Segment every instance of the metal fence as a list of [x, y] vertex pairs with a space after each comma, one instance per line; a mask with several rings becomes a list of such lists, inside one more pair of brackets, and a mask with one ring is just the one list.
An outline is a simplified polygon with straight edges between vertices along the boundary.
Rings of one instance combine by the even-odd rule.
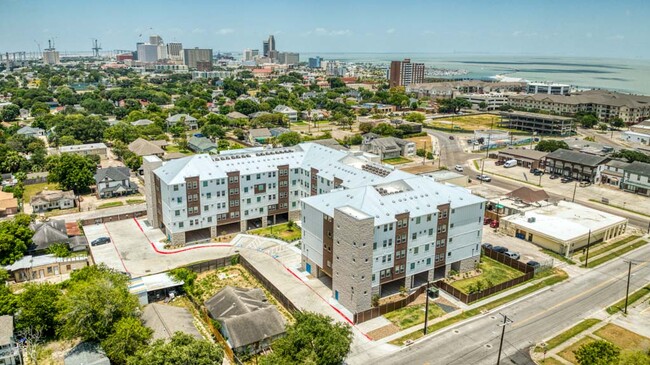
[[234, 258], [239, 255], [233, 255], [231, 256], [225, 257], [212, 260], [203, 261], [186, 266], [184, 267], [196, 273], [202, 273], [202, 272], [214, 270], [231, 265]]
[[362, 323], [398, 309], [405, 307], [409, 304], [413, 302], [420, 295], [425, 292], [426, 285], [422, 285], [413, 292], [406, 297], [398, 301], [388, 303], [369, 309], [365, 311], [356, 313], [353, 317], [353, 321], [355, 324]]
[[438, 281], [434, 283], [434, 285], [444, 291], [466, 304], [476, 301], [488, 296], [495, 294], [532, 279], [535, 273], [535, 269], [531, 266], [490, 249], [483, 248], [483, 255], [510, 267], [522, 272], [522, 276], [510, 280], [476, 292], [468, 294], [454, 287], [450, 284], [444, 281]]

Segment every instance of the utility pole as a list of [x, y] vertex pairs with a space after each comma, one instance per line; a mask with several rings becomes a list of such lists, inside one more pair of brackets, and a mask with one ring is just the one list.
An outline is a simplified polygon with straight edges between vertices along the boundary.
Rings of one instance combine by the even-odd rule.
[[628, 300], [630, 284], [631, 274], [631, 270], [633, 263], [630, 259], [629, 261], [625, 261], [628, 263], [628, 273], [627, 282], [626, 293], [624, 310], [624, 314], [628, 315], [627, 314]]
[[501, 356], [503, 343], [504, 339], [506, 325], [507, 325], [513, 322], [512, 321], [508, 319], [507, 315], [501, 314], [503, 316], [504, 320], [502, 324], [499, 326], [502, 326], [502, 330], [500, 342], [498, 355], [497, 362], [496, 364], [499, 365], [500, 363]]
[[426, 140], [424, 143], [424, 151], [423, 160], [422, 164], [425, 165], [426, 161], [427, 147]]
[[575, 201], [575, 197], [578, 183], [576, 180], [574, 187], [573, 195], [572, 200], [573, 203]]
[[586, 251], [585, 264], [585, 268], [589, 267], [588, 266], [589, 251], [590, 245], [591, 229], [589, 230], [587, 246]]
[[425, 300], [425, 316], [424, 327], [423, 331], [424, 335], [427, 335], [428, 320], [429, 300], [429, 292], [428, 294], [430, 284], [428, 279], [427, 282], [425, 292], [426, 299]]

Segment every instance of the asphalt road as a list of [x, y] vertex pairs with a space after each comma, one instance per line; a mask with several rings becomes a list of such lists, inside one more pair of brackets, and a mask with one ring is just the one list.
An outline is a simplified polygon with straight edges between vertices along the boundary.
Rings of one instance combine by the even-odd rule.
[[[533, 364], [528, 355], [528, 349], [538, 343], [592, 315], [624, 297], [628, 265], [620, 258], [603, 265], [584, 274], [537, 293], [522, 300], [445, 329], [434, 335], [399, 351], [377, 359], [373, 364], [496, 364], [503, 314], [513, 321], [506, 328], [501, 364]], [[650, 282], [650, 261], [642, 261], [648, 259], [650, 252], [650, 245], [625, 255], [627, 259], [637, 260], [638, 264], [633, 267], [630, 292], [635, 290]]]

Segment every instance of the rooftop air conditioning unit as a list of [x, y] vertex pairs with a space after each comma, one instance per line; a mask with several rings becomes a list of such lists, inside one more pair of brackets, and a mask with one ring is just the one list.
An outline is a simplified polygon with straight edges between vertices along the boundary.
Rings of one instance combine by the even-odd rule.
[[536, 219], [535, 217], [529, 217], [527, 221], [529, 222], [527, 223], [533, 223], [537, 220]]

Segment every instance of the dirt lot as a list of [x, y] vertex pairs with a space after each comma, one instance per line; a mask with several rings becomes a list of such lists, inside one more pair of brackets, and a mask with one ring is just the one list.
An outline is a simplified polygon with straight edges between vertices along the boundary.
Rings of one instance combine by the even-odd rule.
[[465, 130], [488, 129], [492, 126], [492, 129], [502, 129], [497, 127], [497, 123], [499, 120], [499, 116], [490, 114], [478, 114], [474, 115], [469, 115], [455, 116], [444, 118], [431, 120], [427, 120], [427, 123], [440, 128], [451, 128], [452, 125]]
[[416, 149], [425, 149], [428, 151], [433, 151], [433, 144], [431, 138], [431, 136], [427, 135], [428, 136], [423, 136], [408, 138], [405, 140], [411, 141], [416, 143]]

